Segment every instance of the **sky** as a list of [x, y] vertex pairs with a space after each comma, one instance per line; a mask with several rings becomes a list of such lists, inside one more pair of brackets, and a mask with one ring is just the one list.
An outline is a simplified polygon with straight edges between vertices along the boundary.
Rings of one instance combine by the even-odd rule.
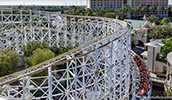
[[[0, 5], [86, 5], [86, 1], [88, 0], [0, 0]], [[169, 4], [171, 4], [172, 6], [172, 0], [169, 0]]]
[[0, 5], [86, 5], [86, 1], [88, 0], [0, 0]]

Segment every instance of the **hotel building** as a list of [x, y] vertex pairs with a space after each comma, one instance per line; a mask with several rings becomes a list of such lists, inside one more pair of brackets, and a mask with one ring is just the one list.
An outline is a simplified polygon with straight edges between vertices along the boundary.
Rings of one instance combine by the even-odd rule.
[[91, 8], [102, 7], [122, 7], [123, 5], [123, 4], [127, 3], [127, 0], [87, 0], [87, 8]]
[[[154, 6], [156, 7], [161, 6], [163, 7], [168, 6], [168, 0], [87, 0], [87, 8], [91, 8], [102, 7], [121, 7], [125, 4], [127, 4], [133, 7], [136, 6], [136, 7], [140, 5], [145, 6]], [[137, 17], [140, 16], [138, 17], [143, 17], [144, 15], [145, 14], [147, 14], [147, 16], [152, 14], [160, 18], [162, 17], [166, 17], [168, 14], [169, 13], [164, 11], [166, 10], [162, 10], [160, 11], [154, 10], [154, 12], [148, 11], [146, 13], [144, 12], [143, 11], [144, 14], [140, 13], [136, 12], [138, 13], [131, 14], [130, 18], [131, 17], [133, 16]]]
[[138, 6], [140, 5], [145, 6], [149, 6], [147, 5], [152, 6], [161, 6], [163, 7], [168, 5], [168, 0], [87, 0], [87, 8], [103, 7], [121, 7], [125, 4], [127, 4], [131, 6]]
[[168, 0], [128, 0], [128, 4], [131, 6], [140, 6], [138, 5], [147, 6], [156, 6], [154, 7], [158, 6], [162, 6], [163, 7], [168, 5]]

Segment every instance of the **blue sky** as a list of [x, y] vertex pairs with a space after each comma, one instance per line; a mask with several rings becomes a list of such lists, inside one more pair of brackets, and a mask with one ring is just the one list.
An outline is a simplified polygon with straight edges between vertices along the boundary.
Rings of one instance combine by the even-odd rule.
[[[23, 4], [28, 5], [34, 5], [32, 4], [37, 5], [86, 5], [86, 1], [88, 0], [0, 0], [0, 5], [25, 5]], [[169, 0], [169, 3], [172, 4], [172, 0]]]

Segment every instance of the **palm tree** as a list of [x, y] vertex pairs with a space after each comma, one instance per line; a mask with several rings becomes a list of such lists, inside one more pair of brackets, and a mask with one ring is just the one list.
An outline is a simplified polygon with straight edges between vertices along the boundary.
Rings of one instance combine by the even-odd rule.
[[136, 6], [132, 7], [131, 8], [131, 12], [133, 15], [135, 19], [136, 15], [135, 13], [137, 13], [137, 11], [138, 11]]
[[147, 6], [143, 6], [141, 9], [142, 12], [146, 12], [148, 10]]
[[139, 15], [140, 17], [140, 12], [142, 8], [142, 5], [141, 5], [137, 6], [137, 8], [138, 13], [137, 20]]
[[162, 6], [159, 6], [157, 7], [158, 15], [160, 15], [160, 11], [162, 10]]
[[169, 11], [169, 7], [167, 5], [166, 7], [164, 7], [165, 12], [166, 10], [166, 18], [167, 16]]
[[124, 11], [125, 12], [129, 11], [130, 13], [131, 9], [131, 6], [127, 4], [123, 4], [125, 5], [122, 7]]
[[150, 6], [149, 9], [149, 11], [153, 12], [151, 13], [152, 15], [155, 9], [155, 7], [154, 6]]
[[122, 8], [124, 14], [127, 14], [128, 17], [130, 17], [131, 8], [130, 5], [125, 4]]

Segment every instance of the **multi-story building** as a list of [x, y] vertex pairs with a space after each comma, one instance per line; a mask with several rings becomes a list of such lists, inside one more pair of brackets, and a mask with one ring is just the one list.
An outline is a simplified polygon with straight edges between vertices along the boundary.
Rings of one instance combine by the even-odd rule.
[[[143, 6], [152, 6], [156, 7], [161, 6], [163, 7], [168, 6], [168, 0], [87, 0], [87, 8], [105, 7], [121, 7], [125, 4], [127, 4], [133, 7], [135, 6], [136, 7], [140, 5]], [[145, 12], [137, 12], [130, 15], [129, 17], [133, 17], [133, 16], [138, 18], [138, 17], [140, 18], [144, 16], [144, 14], [148, 15], [148, 16], [153, 14], [154, 15], [160, 18], [165, 17], [169, 16], [168, 15], [168, 12], [164, 11], [166, 10], [161, 10], [159, 11], [155, 9], [154, 11], [149, 11], [149, 10]]]
[[125, 4], [129, 4], [131, 6], [136, 6], [136, 7], [140, 5], [145, 6], [161, 6], [163, 7], [168, 5], [168, 0], [87, 0], [87, 8], [103, 7], [121, 7]]
[[168, 0], [128, 0], [128, 4], [131, 6], [138, 6], [140, 5], [145, 6], [149, 6], [147, 5], [152, 6], [162, 6], [163, 7], [168, 5]]
[[[168, 0], [128, 0], [127, 3], [128, 4], [133, 7], [135, 6], [136, 7], [140, 5], [143, 6], [152, 6], [156, 7], [160, 6], [163, 7], [168, 6]], [[169, 16], [168, 15], [168, 12], [164, 10], [163, 9], [159, 11], [155, 9], [154, 11], [149, 11], [149, 10], [145, 12], [140, 12], [142, 13], [139, 12], [131, 14], [131, 17], [135, 16], [136, 17], [143, 17], [144, 15], [145, 14], [149, 16], [150, 15], [154, 15], [160, 18], [165, 17]]]
[[123, 5], [123, 4], [127, 3], [127, 0], [87, 0], [87, 8], [91, 8], [102, 7], [122, 7]]

